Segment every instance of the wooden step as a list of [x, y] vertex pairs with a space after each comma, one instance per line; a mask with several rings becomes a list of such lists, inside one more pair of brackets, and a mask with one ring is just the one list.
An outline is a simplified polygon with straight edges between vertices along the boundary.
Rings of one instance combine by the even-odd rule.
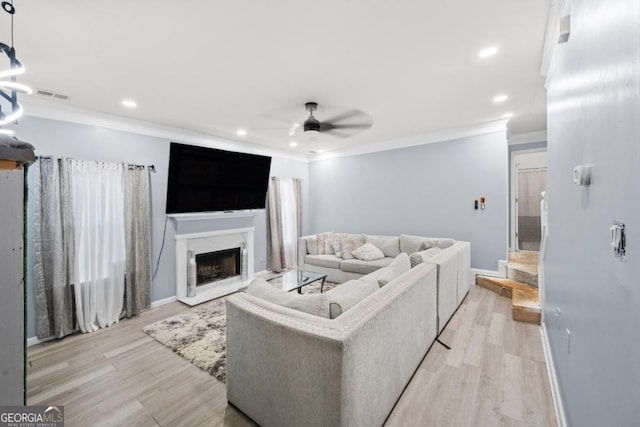
[[526, 284], [509, 279], [484, 276], [476, 276], [476, 284], [500, 295], [512, 299], [512, 315], [514, 320], [537, 324], [540, 324], [540, 312], [538, 290]]
[[541, 317], [538, 294], [537, 290], [532, 291], [514, 290], [512, 298], [512, 314], [513, 320], [531, 323], [539, 325], [541, 322]]
[[476, 276], [476, 284], [492, 291], [502, 296], [511, 298], [514, 290], [530, 291], [535, 289], [525, 284], [509, 279], [485, 276]]

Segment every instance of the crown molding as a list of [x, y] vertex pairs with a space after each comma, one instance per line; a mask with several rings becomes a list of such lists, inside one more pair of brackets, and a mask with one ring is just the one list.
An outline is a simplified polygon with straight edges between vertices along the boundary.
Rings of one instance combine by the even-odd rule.
[[511, 135], [508, 138], [508, 145], [515, 145], [531, 143], [540, 142], [547, 142], [547, 131], [545, 130], [538, 131]]
[[310, 161], [308, 155], [291, 152], [244, 141], [233, 140], [218, 136], [131, 118], [96, 111], [77, 107], [59, 101], [40, 99], [34, 96], [25, 96], [20, 99], [25, 109], [25, 115], [29, 116], [85, 125], [94, 126], [181, 142], [233, 151], [240, 151], [245, 153], [272, 156], [306, 162]]
[[559, 27], [559, 22], [562, 17], [567, 15], [570, 13], [571, 5], [571, 0], [551, 0], [548, 13], [545, 38], [542, 55], [541, 62], [540, 74], [547, 79], [544, 86], [547, 87], [548, 79], [556, 52], [558, 47]]
[[312, 162], [334, 158], [352, 156], [397, 149], [464, 138], [500, 132], [504, 132], [506, 137], [507, 125], [508, 119], [499, 120], [452, 129], [448, 129], [412, 136], [399, 138], [336, 151], [325, 153], [316, 156], [309, 161]]

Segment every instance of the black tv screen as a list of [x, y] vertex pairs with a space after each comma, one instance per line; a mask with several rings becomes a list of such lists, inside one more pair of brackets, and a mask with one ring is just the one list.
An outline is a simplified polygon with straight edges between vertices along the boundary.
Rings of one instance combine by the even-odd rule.
[[169, 164], [166, 213], [185, 213], [250, 209], [264, 209], [265, 205], [270, 171], [271, 157], [222, 150], [175, 143], [171, 143]]

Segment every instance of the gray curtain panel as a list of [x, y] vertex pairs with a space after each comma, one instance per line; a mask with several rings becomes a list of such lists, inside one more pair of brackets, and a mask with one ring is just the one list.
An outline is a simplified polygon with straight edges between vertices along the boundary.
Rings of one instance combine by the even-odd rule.
[[[281, 190], [282, 180], [277, 177], [272, 177], [269, 186], [267, 200], [267, 238], [268, 242], [267, 247], [267, 266], [268, 270], [276, 272], [282, 271], [288, 268], [295, 267], [295, 265], [287, 264], [285, 256], [285, 244], [283, 232], [282, 192]], [[293, 181], [294, 199], [293, 204], [296, 210], [296, 227], [297, 236], [295, 245], [297, 245], [297, 240], [301, 235], [302, 214], [301, 209], [301, 180], [294, 177]], [[296, 248], [292, 248], [295, 252], [297, 254]]]
[[150, 177], [148, 168], [143, 166], [129, 166], [124, 174], [124, 192], [125, 204], [126, 274], [123, 313], [126, 317], [131, 317], [150, 307], [151, 301], [151, 241], [150, 237], [151, 215]]
[[33, 170], [37, 173], [34, 221], [34, 264], [36, 331], [38, 339], [52, 337], [60, 338], [75, 331], [75, 313], [72, 287], [73, 261], [73, 218], [70, 201], [70, 180], [66, 161], [48, 158], [41, 158]]

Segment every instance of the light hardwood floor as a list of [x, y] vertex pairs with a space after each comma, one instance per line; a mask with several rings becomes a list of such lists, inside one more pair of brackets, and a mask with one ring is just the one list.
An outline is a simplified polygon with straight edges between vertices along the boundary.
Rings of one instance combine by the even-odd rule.
[[[152, 310], [108, 328], [91, 334], [80, 334], [31, 347], [28, 351], [28, 404], [65, 404], [65, 426], [214, 426], [218, 425], [241, 426], [254, 424], [232, 407], [227, 405], [225, 386], [143, 333], [142, 328], [146, 325], [190, 309], [183, 304], [176, 302]], [[451, 346], [451, 351], [435, 342], [386, 422], [387, 426], [555, 426], [556, 424], [538, 326], [511, 321], [510, 300], [473, 285], [470, 293], [441, 336], [441, 340]]]

